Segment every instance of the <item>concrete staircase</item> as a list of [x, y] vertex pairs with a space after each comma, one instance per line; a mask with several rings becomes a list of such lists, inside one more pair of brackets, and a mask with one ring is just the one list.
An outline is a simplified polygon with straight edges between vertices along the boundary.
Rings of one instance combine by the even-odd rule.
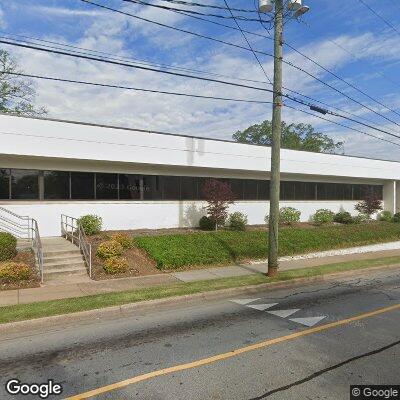
[[51, 281], [64, 281], [70, 277], [75, 279], [81, 277], [83, 281], [89, 279], [86, 267], [81, 253], [78, 247], [62, 237], [52, 237], [50, 238], [42, 238], [42, 242], [44, 259], [44, 283]]

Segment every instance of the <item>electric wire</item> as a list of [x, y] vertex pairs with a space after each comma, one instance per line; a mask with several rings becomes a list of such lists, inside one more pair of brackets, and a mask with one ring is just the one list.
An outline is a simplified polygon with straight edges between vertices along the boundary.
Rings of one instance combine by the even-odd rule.
[[261, 62], [250, 43], [242, 29], [239, 23], [236, 18], [235, 18], [233, 13], [229, 7], [227, 0], [224, 0], [224, 2], [226, 6], [234, 20], [234, 21], [241, 33], [243, 37], [248, 45], [249, 48], [253, 54], [257, 61], [265, 76], [271, 85], [272, 85], [272, 82], [265, 70]]
[[[198, 3], [194, 2], [190, 2], [182, 0], [163, 0], [161, 1], [170, 3], [174, 4], [177, 4], [195, 7], [211, 8], [223, 10], [227, 10], [227, 8], [222, 6], [211, 4]], [[249, 9], [245, 9], [231, 8], [232, 11], [247, 13], [254, 13], [254, 10]]]
[[[150, 6], [156, 8], [171, 11], [183, 10], [181, 9], [167, 6], [159, 5], [161, 4], [148, 3], [142, 0], [121, 0], [123, 1], [135, 4], [146, 6]], [[231, 19], [234, 17], [225, 15], [218, 14], [204, 13], [187, 9], [183, 9], [185, 12], [196, 15], [205, 16], [216, 18], [227, 19]], [[236, 15], [235, 18], [236, 18], [243, 21], [250, 22], [258, 22], [258, 19], [254, 18], [244, 17], [245, 16]], [[270, 22], [265, 20], [264, 20], [264, 22]]]
[[[228, 101], [263, 104], [272, 104], [272, 102], [257, 100], [237, 99], [212, 96], [207, 96], [176, 92], [172, 92], [148, 89], [125, 86], [100, 83], [60, 78], [43, 76], [39, 75], [20, 73], [9, 73], [6, 74], [13, 75], [59, 82], [80, 84], [94, 86], [119, 89], [140, 91], [152, 93], [190, 97], [210, 99]], [[369, 136], [377, 138], [380, 140], [388, 141], [386, 139], [380, 138], [362, 131], [358, 129], [347, 126], [301, 109], [296, 108], [285, 103], [285, 107], [291, 108], [300, 112], [305, 113], [334, 124], [356, 131], [360, 133], [364, 133]], [[330, 115], [357, 123], [360, 123], [360, 122], [336, 113], [328, 113]], [[371, 129], [377, 130], [382, 133], [389, 134], [390, 133], [381, 129], [361, 123], [361, 124]], [[296, 102], [296, 100], [289, 98], [289, 100]], [[394, 142], [389, 141], [391, 144], [397, 144]], [[391, 135], [399, 139], [399, 136]], [[304, 106], [308, 104], [300, 103]]]
[[[211, 37], [206, 35], [200, 34], [180, 28], [175, 27], [162, 23], [158, 22], [122, 11], [118, 10], [87, 0], [80, 0], [80, 1], [105, 9], [141, 20], [142, 20], [161, 26], [165, 27], [185, 33], [193, 35], [205, 39], [210, 40], [244, 50], [251, 51], [249, 48], [219, 39]], [[282, 62], [304, 73], [315, 80], [327, 87], [328, 87], [339, 94], [380, 117], [400, 127], [400, 124], [359, 101], [328, 83], [300, 67], [286, 60]], [[254, 52], [268, 56], [274, 58], [273, 54], [257, 50], [254, 50]], [[125, 1], [132, 1], [130, 0], [122, 0]]]
[[[181, 67], [172, 66], [167, 64], [160, 64], [147, 61], [126, 58], [116, 57], [112, 54], [101, 51], [91, 50], [76, 46], [50, 41], [28, 36], [15, 34], [6, 32], [10, 37], [0, 36], [0, 38], [21, 41], [25, 43], [37, 45], [37, 43], [27, 40], [26, 39], [30, 39], [39, 42], [54, 44], [55, 46], [42, 45], [45, 47], [51, 49], [64, 49], [64, 47], [80, 50], [74, 52], [85, 55], [93, 53], [98, 54], [105, 55], [107, 59], [118, 61], [125, 61], [133, 63], [162, 67], [173, 70], [192, 72], [234, 80], [273, 85], [269, 82], [251, 79], [233, 77], [225, 75], [199, 70]], [[351, 112], [340, 108], [296, 91], [283, 86], [286, 91], [300, 96], [329, 108], [335, 109], [341, 112], [363, 120], [373, 125], [375, 122]], [[12, 36], [25, 38], [25, 40], [15, 39]]]

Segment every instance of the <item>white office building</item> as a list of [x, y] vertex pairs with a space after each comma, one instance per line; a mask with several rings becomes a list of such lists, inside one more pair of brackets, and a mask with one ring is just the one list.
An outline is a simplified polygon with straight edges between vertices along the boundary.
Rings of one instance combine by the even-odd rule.
[[[60, 236], [60, 214], [76, 217], [86, 214], [96, 214], [102, 217], [105, 229], [163, 228], [196, 226], [204, 211], [202, 189], [205, 179], [213, 177], [229, 182], [237, 199], [230, 210], [246, 213], [250, 224], [262, 224], [269, 207], [270, 148], [225, 141], [107, 126], [34, 118], [0, 115], [0, 206], [19, 215], [26, 215], [37, 220], [41, 236]], [[302, 211], [302, 220], [306, 222], [317, 209], [328, 208], [335, 212], [343, 209], [355, 214], [354, 206], [367, 190], [375, 190], [384, 202], [384, 208], [392, 212], [400, 211], [400, 163], [372, 159], [286, 150], [282, 150], [281, 157], [282, 184], [281, 189], [282, 206], [292, 206]]]

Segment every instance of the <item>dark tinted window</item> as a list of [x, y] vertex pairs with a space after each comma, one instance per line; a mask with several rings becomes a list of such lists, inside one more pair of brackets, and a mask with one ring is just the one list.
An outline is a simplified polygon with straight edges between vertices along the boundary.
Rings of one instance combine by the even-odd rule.
[[71, 172], [71, 199], [94, 199], [94, 174], [85, 172]]
[[12, 199], [38, 199], [39, 195], [38, 184], [39, 172], [35, 170], [16, 170], [12, 169], [11, 172], [11, 176], [12, 188], [11, 186]]
[[243, 200], [244, 197], [243, 192], [244, 189], [243, 180], [237, 179], [229, 179], [229, 183], [232, 191], [234, 195], [236, 200]]
[[70, 176], [69, 172], [55, 171], [44, 171], [44, 199], [70, 199]]
[[162, 191], [160, 179], [160, 176], [156, 176], [146, 175], [147, 176], [143, 176], [143, 189], [144, 199], [155, 200], [161, 200], [162, 198]]
[[184, 200], [193, 200], [197, 198], [197, 178], [193, 177], [181, 177], [181, 199]]
[[180, 177], [176, 176], [164, 176], [162, 177], [163, 189], [163, 199], [166, 200], [179, 200], [180, 198]]
[[96, 173], [96, 199], [118, 199], [118, 174]]
[[[206, 181], [210, 178], [200, 177], [198, 178], [197, 179], [197, 199], [202, 200], [206, 199], [205, 198], [204, 193], [204, 186]], [[215, 179], [216, 178], [211, 178], [213, 179]]]
[[9, 170], [7, 169], [0, 169], [0, 199], [9, 199], [10, 194], [9, 191]]
[[281, 182], [280, 191], [280, 199], [283, 200], [295, 200], [295, 184], [294, 182], [284, 181], [285, 182]]
[[296, 200], [316, 200], [316, 184], [311, 182], [294, 182], [295, 190], [295, 196]]
[[131, 199], [136, 200], [140, 199], [140, 175], [119, 174], [119, 199]]
[[244, 181], [244, 191], [243, 189], [244, 196], [244, 200], [257, 200], [257, 187], [258, 181], [256, 180], [251, 180], [247, 179], [245, 180]]
[[270, 198], [270, 181], [258, 181], [258, 199], [261, 200], [269, 200]]

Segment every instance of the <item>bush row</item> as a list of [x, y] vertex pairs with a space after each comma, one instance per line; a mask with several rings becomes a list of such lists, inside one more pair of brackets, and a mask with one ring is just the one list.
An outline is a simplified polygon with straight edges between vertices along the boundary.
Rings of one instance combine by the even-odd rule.
[[[269, 234], [264, 230], [256, 230], [240, 232], [222, 230], [215, 232], [201, 232], [193, 234], [182, 234], [135, 237], [136, 245], [145, 250], [156, 262], [159, 269], [175, 269], [193, 265], [210, 265], [227, 264], [238, 261], [253, 259], [263, 259], [268, 257], [266, 242]], [[280, 256], [287, 256], [312, 252], [344, 248], [398, 240], [400, 236], [400, 224], [382, 222], [373, 225], [373, 230], [370, 224], [332, 225], [323, 225], [313, 229], [296, 227], [280, 229]]]

